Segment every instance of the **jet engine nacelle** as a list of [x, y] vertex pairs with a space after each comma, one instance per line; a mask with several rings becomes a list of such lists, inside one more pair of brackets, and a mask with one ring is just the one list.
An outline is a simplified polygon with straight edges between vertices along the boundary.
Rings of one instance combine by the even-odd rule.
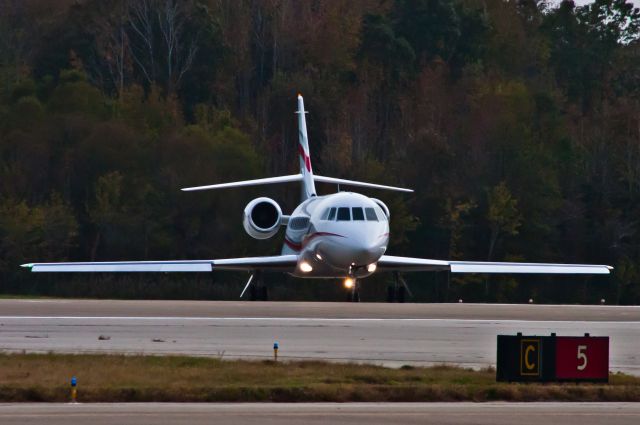
[[243, 225], [247, 233], [252, 237], [256, 239], [269, 239], [277, 233], [282, 222], [283, 215], [280, 206], [272, 199], [265, 197], [260, 197], [249, 202], [245, 208], [243, 216]]
[[371, 198], [383, 211], [387, 218], [388, 221], [390, 218], [390, 212], [387, 206], [381, 200], [373, 198]]

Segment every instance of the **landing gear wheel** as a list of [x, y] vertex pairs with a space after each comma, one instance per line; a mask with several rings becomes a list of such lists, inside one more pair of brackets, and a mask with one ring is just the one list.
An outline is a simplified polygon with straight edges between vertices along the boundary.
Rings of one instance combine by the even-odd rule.
[[260, 289], [260, 300], [263, 301], [268, 301], [268, 289], [266, 286], [262, 286]]
[[388, 286], [387, 291], [387, 302], [391, 303], [396, 302], [400, 303], [404, 303], [407, 294], [412, 297], [413, 296], [406, 283], [402, 278], [398, 272], [394, 272], [394, 280], [393, 285]]
[[347, 302], [360, 302], [359, 289], [359, 284], [356, 280], [353, 287], [350, 290], [347, 295]]
[[256, 301], [258, 298], [258, 288], [254, 285], [249, 288], [249, 292], [250, 298], [249, 296], [250, 301]]
[[404, 287], [402, 286], [398, 288], [397, 292], [396, 301], [399, 303], [404, 303], [405, 301], [405, 293], [406, 291]]
[[388, 303], [392, 303], [395, 302], [396, 295], [394, 286], [389, 285], [387, 289], [387, 301]]

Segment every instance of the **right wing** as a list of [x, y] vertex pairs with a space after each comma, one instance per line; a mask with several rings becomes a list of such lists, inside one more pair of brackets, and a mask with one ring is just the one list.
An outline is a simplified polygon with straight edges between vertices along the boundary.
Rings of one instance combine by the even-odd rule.
[[396, 256], [383, 255], [377, 263], [377, 271], [400, 271], [404, 272], [419, 271], [437, 271], [450, 270], [449, 262], [448, 261]]
[[28, 268], [33, 272], [210, 272], [214, 270], [278, 271], [287, 272], [294, 272], [298, 259], [298, 255], [282, 255], [278, 256], [252, 257], [211, 260], [156, 261], [133, 261], [111, 262], [77, 262], [55, 263], [35, 263], [23, 264], [22, 267]]
[[493, 262], [453, 261], [437, 260], [383, 255], [377, 263], [379, 271], [396, 271], [400, 272], [423, 271], [436, 271], [449, 270], [453, 273], [514, 273], [537, 274], [610, 274], [611, 266], [605, 265], [577, 264], [531, 263]]

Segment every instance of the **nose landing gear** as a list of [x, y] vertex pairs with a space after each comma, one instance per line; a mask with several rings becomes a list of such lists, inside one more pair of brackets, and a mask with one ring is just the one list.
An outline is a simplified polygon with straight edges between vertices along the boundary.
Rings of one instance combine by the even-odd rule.
[[349, 277], [344, 280], [344, 285], [348, 290], [347, 298], [347, 302], [360, 302], [359, 289], [359, 281], [355, 278]]
[[394, 283], [388, 287], [387, 294], [387, 302], [392, 303], [394, 302], [403, 303], [405, 302], [406, 294], [412, 297], [413, 296], [409, 289], [407, 284], [397, 271], [393, 273], [394, 279]]

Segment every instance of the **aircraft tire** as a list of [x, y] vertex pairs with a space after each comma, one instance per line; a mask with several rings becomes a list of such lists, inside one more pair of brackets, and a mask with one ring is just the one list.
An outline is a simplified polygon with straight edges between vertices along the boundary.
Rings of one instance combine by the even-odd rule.
[[258, 293], [256, 286], [252, 286], [249, 288], [249, 292], [250, 298], [249, 296], [250, 301], [256, 301], [258, 298]]
[[404, 287], [402, 287], [402, 286], [398, 288], [397, 295], [397, 302], [400, 303], [404, 303], [405, 301], [405, 295], [406, 291]]
[[263, 301], [268, 301], [268, 288], [265, 286], [263, 286], [260, 290], [260, 300]]
[[357, 290], [355, 293], [354, 291], [352, 302], [360, 302], [360, 298], [359, 293]]
[[392, 303], [394, 302], [396, 297], [395, 290], [394, 286], [390, 285], [387, 289], [387, 301], [388, 303]]

